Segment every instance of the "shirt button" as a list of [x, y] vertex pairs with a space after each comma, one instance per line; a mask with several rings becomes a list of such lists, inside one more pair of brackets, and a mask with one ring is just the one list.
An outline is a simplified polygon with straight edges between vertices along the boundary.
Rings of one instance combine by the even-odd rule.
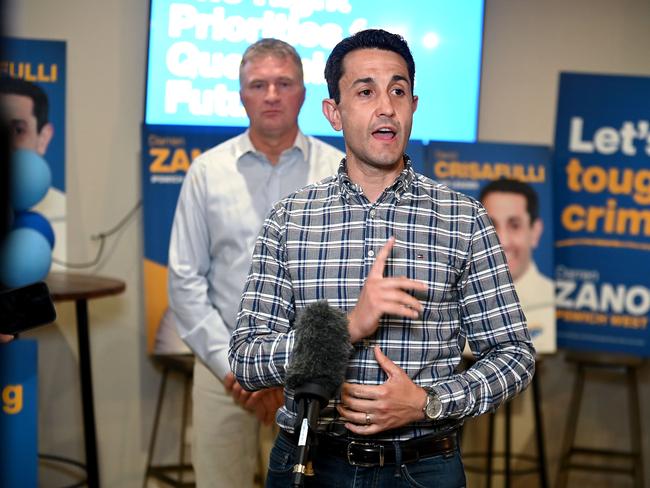
[[376, 214], [376, 211], [373, 209], [369, 212], [370, 218], [375, 218]]
[[373, 257], [375, 254], [373, 250], [369, 250], [368, 252], [368, 256], [371, 257]]

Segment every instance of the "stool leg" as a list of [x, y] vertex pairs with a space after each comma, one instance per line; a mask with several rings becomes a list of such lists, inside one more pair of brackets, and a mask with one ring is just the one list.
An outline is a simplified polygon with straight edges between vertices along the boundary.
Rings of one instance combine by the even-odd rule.
[[634, 367], [627, 367], [628, 398], [630, 417], [630, 428], [633, 457], [634, 477], [635, 481], [634, 488], [644, 488], [643, 458], [642, 453], [641, 428], [639, 398], [636, 371]]
[[532, 380], [533, 403], [536, 437], [538, 456], [538, 463], [540, 484], [541, 488], [547, 488], [548, 486], [545, 450], [544, 438], [543, 421], [541, 409], [542, 400], [541, 391], [537, 378], [539, 374], [535, 374]]
[[504, 418], [505, 426], [505, 455], [505, 488], [510, 488], [511, 484], [511, 403], [506, 401], [505, 408], [505, 420]]
[[159, 422], [166, 385], [169, 369], [164, 367], [162, 375], [154, 418], [152, 434], [150, 440], [145, 470], [145, 474], [143, 482], [143, 488], [146, 488], [148, 478], [153, 457]]
[[191, 377], [189, 374], [185, 376], [184, 383], [184, 391], [183, 406], [181, 422], [180, 460], [179, 461], [179, 475], [178, 479], [182, 484], [184, 471], [185, 450], [186, 430], [187, 426], [188, 408], [191, 388]]
[[488, 431], [487, 460], [486, 459], [487, 465], [486, 472], [487, 484], [487, 488], [491, 488], [492, 484], [493, 463], [494, 447], [494, 427], [496, 412], [489, 412]]
[[565, 488], [567, 484], [572, 451], [576, 433], [578, 416], [584, 384], [585, 374], [584, 367], [580, 364], [577, 365], [576, 377], [572, 397], [569, 406], [569, 414], [565, 428], [565, 434], [563, 442], [563, 446], [561, 452], [560, 465], [557, 482], [557, 488]]

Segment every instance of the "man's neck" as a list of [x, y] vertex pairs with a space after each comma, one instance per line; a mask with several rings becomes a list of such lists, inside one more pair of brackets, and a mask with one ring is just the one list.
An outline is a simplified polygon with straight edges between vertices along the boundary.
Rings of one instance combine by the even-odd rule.
[[520, 281], [524, 280], [528, 275], [533, 274], [535, 269], [536, 269], [536, 265], [532, 258], [531, 259], [528, 263], [523, 271], [517, 278], [513, 278], [513, 283], [517, 283]]
[[383, 167], [372, 166], [366, 163], [359, 163], [358, 161], [348, 158], [346, 165], [348, 175], [351, 181], [361, 187], [365, 196], [370, 202], [374, 202], [379, 198], [386, 188], [393, 184], [404, 168], [405, 163], [403, 158], [391, 166]]
[[252, 128], [249, 131], [249, 136], [252, 143], [256, 150], [264, 154], [270, 162], [273, 165], [277, 164], [282, 153], [293, 146], [297, 136], [298, 130], [298, 126], [297, 128], [285, 133], [276, 135], [261, 134]]

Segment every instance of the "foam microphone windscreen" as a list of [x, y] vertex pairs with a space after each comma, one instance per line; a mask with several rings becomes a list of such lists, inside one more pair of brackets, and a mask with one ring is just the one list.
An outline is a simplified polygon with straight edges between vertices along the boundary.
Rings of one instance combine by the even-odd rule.
[[295, 338], [293, 351], [286, 378], [286, 385], [290, 390], [309, 383], [314, 383], [324, 388], [332, 398], [337, 390], [344, 381], [348, 363], [352, 349], [348, 327], [348, 321], [345, 313], [331, 306], [325, 301], [319, 301], [308, 306], [298, 315], [295, 327]]

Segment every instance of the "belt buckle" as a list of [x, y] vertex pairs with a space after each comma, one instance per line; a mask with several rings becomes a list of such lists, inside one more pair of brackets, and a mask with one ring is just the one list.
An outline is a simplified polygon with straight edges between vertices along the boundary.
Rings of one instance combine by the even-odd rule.
[[379, 466], [382, 467], [384, 466], [384, 446], [380, 444], [375, 443], [371, 443], [351, 441], [347, 447], [347, 460], [349, 464], [353, 466], [364, 467], [371, 467], [376, 466], [376, 463], [371, 462], [367, 462], [355, 461], [353, 458], [352, 448], [355, 446], [359, 446], [363, 448], [373, 449], [378, 448], [379, 454]]

